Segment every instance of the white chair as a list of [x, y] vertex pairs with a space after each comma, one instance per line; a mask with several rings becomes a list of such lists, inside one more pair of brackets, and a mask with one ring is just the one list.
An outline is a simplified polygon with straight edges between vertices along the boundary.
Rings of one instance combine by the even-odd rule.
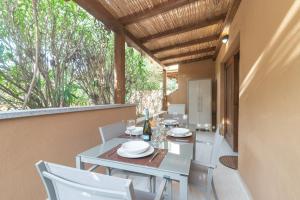
[[[101, 127], [99, 127], [100, 136], [103, 144], [110, 140], [119, 136], [125, 133], [126, 129], [126, 124], [123, 122], [119, 122], [117, 123], [109, 124], [105, 126]], [[156, 178], [153, 176], [148, 175], [144, 174], [131, 172], [127, 171], [115, 170], [117, 169], [111, 170], [113, 169], [108, 168], [108, 174], [111, 175], [117, 172], [126, 174], [127, 179], [129, 175], [146, 177], [149, 178], [149, 190], [153, 192], [155, 192], [156, 184]], [[91, 169], [95, 169], [97, 167], [95, 167]]]
[[214, 139], [214, 141], [211, 155], [209, 163], [202, 163], [193, 159], [191, 169], [191, 174], [193, 177], [195, 173], [192, 172], [198, 168], [198, 167], [203, 166], [208, 168], [207, 180], [207, 184], [206, 199], [209, 200], [211, 195], [212, 188], [214, 187], [213, 182], [213, 172], [214, 170], [217, 166], [221, 145], [224, 138], [224, 137], [220, 132], [220, 128], [218, 127], [215, 134]]
[[119, 122], [111, 124], [101, 127], [99, 127], [100, 136], [102, 140], [102, 143], [106, 143], [108, 141], [121, 135], [125, 133], [126, 129], [126, 124], [123, 122]]
[[173, 113], [184, 115], [185, 113], [185, 104], [170, 104], [168, 107], [168, 114], [175, 114]]
[[159, 200], [163, 199], [164, 187], [165, 189], [166, 181], [164, 178], [161, 184], [157, 193], [156, 194], [148, 192], [145, 192], [133, 189], [132, 181], [128, 179], [119, 178], [91, 172], [87, 171], [55, 164], [42, 161], [39, 161], [36, 165], [38, 171], [46, 190], [48, 196], [48, 200], [118, 200], [122, 199], [127, 200]]

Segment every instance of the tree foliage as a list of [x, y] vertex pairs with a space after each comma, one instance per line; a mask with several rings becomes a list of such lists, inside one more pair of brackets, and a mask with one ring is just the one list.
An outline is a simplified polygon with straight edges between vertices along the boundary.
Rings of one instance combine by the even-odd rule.
[[[0, 103], [8, 108], [20, 109], [25, 104], [25, 108], [59, 107], [77, 105], [104, 104], [113, 103], [113, 51], [113, 33], [106, 29], [102, 23], [96, 20], [72, 1], [58, 0], [1, 0], [0, 5]], [[140, 53], [126, 46], [126, 100], [129, 101], [135, 92], [149, 90], [160, 90], [159, 72], [151, 69], [151, 64]]]

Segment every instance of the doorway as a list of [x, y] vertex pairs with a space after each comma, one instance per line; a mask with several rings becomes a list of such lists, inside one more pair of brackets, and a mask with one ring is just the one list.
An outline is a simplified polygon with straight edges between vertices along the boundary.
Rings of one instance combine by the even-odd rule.
[[225, 63], [224, 70], [224, 126], [225, 138], [229, 144], [232, 148], [234, 152], [238, 152], [238, 124], [239, 102], [239, 63], [240, 57], [239, 52], [233, 56]]

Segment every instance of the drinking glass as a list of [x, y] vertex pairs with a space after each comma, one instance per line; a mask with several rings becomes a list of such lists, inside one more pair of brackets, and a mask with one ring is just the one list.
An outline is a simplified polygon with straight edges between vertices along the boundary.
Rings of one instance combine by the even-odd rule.
[[130, 136], [132, 136], [132, 133], [135, 129], [135, 123], [136, 125], [135, 120], [130, 119], [132, 120], [127, 120], [126, 126], [128, 133], [129, 131]]
[[152, 142], [154, 146], [157, 146], [159, 141], [160, 135], [160, 128], [159, 127], [155, 127], [152, 132]]
[[160, 142], [162, 142], [166, 141], [167, 133], [170, 129], [169, 128], [165, 126], [161, 126], [160, 131], [160, 137], [159, 138]]

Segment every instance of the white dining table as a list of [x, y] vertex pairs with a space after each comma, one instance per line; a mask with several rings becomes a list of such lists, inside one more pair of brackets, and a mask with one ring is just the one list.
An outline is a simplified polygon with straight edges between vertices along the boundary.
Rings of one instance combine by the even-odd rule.
[[[89, 164], [98, 165], [109, 168], [124, 170], [134, 172], [165, 178], [169, 180], [179, 181], [180, 200], [188, 200], [188, 177], [190, 173], [190, 168], [191, 162], [194, 157], [194, 153], [195, 143], [190, 143], [182, 142], [182, 140], [174, 141], [164, 141], [154, 145], [153, 146], [160, 149], [168, 149], [168, 151], [158, 167], [154, 167], [124, 162], [108, 159], [101, 158], [100, 156], [106, 152], [110, 151], [113, 148], [125, 142], [131, 140], [124, 138], [115, 138], [105, 143], [98, 145], [88, 150], [78, 154], [76, 157], [76, 167], [80, 169], [85, 169], [85, 164]], [[170, 200], [172, 197], [172, 191], [168, 188], [168, 196]]]

